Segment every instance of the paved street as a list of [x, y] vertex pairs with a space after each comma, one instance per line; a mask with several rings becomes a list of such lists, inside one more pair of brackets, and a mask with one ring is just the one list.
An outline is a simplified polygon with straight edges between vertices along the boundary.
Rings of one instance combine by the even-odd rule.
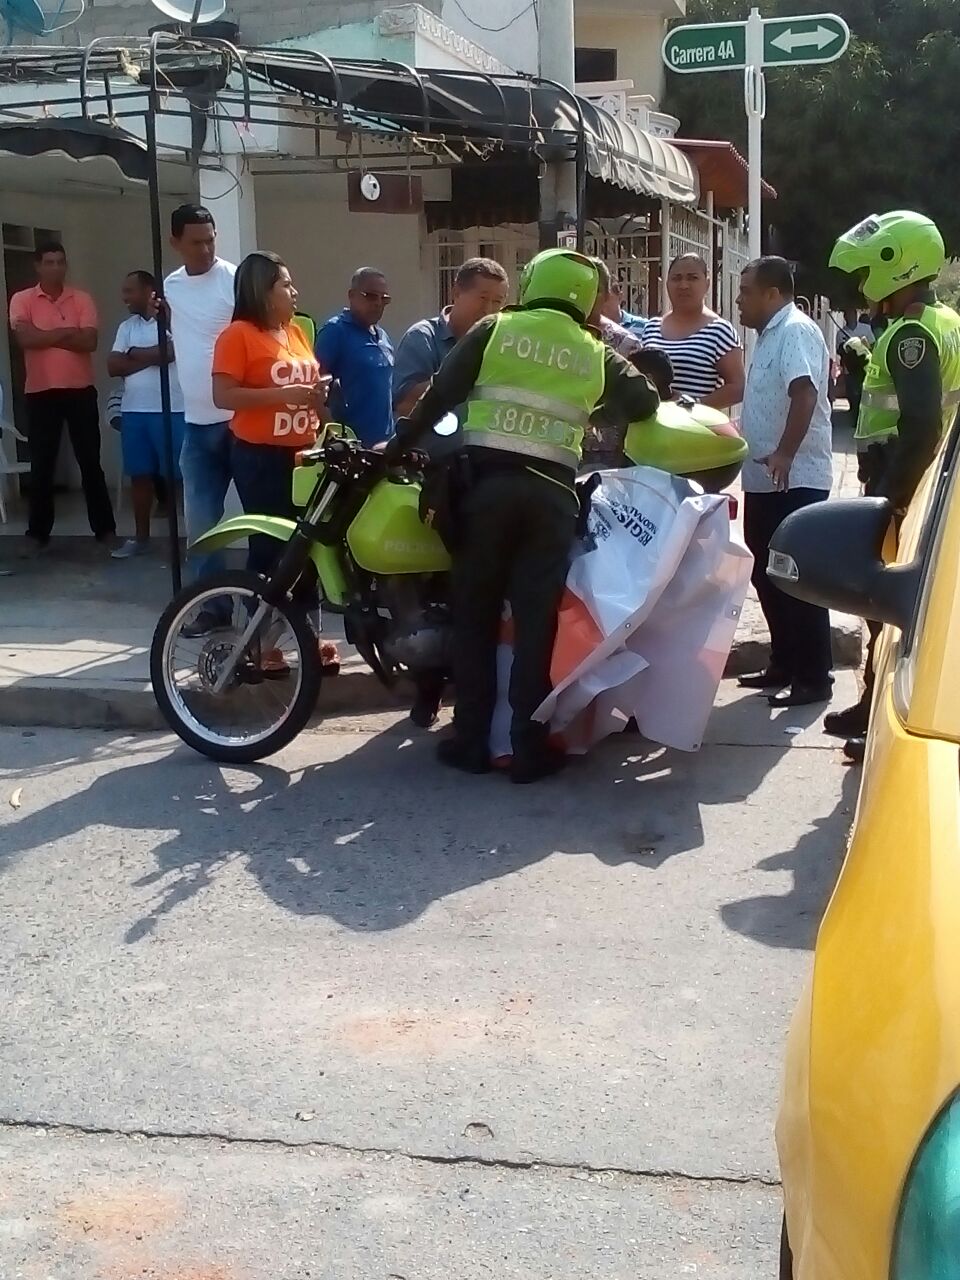
[[[5, 979], [0, 1086], [0, 1274], [7, 1280], [481, 1280], [672, 1280], [683, 1275], [742, 1280], [774, 1276], [779, 1214], [772, 1126], [785, 1025], [807, 969], [816, 922], [836, 873], [857, 784], [808, 711], [777, 714], [725, 685], [703, 752], [690, 758], [622, 738], [548, 785], [518, 790], [499, 778], [461, 779], [433, 766], [433, 741], [394, 715], [330, 721], [265, 766], [222, 770], [166, 738], [52, 730], [0, 730], [0, 963]], [[837, 705], [854, 689], [848, 672], [838, 682]]]

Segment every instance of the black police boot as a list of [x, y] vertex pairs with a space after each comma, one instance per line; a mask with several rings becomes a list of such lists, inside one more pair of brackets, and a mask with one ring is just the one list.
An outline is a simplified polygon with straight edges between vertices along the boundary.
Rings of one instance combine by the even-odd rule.
[[424, 675], [417, 681], [415, 698], [409, 714], [412, 721], [420, 728], [427, 729], [436, 723], [446, 681], [444, 676]]
[[848, 738], [860, 737], [866, 734], [868, 724], [869, 702], [862, 700], [856, 704], [840, 711], [831, 713], [825, 716], [822, 728], [827, 735]]
[[847, 761], [851, 763], [862, 763], [865, 756], [865, 736], [857, 736], [849, 739], [844, 745], [843, 752]]
[[514, 723], [511, 731], [512, 757], [510, 772], [511, 782], [518, 784], [529, 784], [558, 773], [566, 764], [566, 753], [550, 743], [549, 726], [538, 722], [530, 721], [521, 724]]
[[554, 775], [561, 771], [566, 766], [567, 760], [566, 754], [562, 749], [547, 745], [535, 750], [526, 750], [513, 756], [510, 768], [511, 782], [517, 784], [529, 784]]
[[453, 736], [440, 742], [437, 749], [437, 758], [442, 764], [466, 773], [477, 775], [488, 773], [492, 767], [489, 750], [487, 746]]

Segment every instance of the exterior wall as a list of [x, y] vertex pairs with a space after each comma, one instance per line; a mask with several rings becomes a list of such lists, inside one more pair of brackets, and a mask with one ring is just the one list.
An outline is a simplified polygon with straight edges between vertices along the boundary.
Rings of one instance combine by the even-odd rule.
[[[371, 24], [380, 12], [396, 5], [388, 0], [273, 0], [229, 0], [223, 19], [239, 24], [241, 41], [248, 44], [267, 44], [304, 36], [326, 28], [334, 28], [355, 24]], [[144, 35], [150, 27], [168, 20], [144, 0], [87, 0], [87, 11], [77, 24], [45, 40], [72, 45], [102, 36]], [[441, 0], [423, 0], [425, 7], [435, 12], [439, 10]], [[68, 0], [64, 16], [77, 7], [75, 0]]]
[[425, 6], [437, 10], [446, 25], [488, 51], [508, 67], [531, 74], [538, 72], [538, 31], [535, 11], [527, 0], [434, 0], [434, 4]]
[[[399, 0], [255, 0], [229, 0], [224, 19], [238, 23], [241, 42], [249, 44], [304, 42], [332, 55], [375, 58], [396, 56], [393, 39], [402, 30], [413, 36], [409, 16], [415, 5]], [[504, 67], [536, 75], [538, 68], [538, 35], [535, 11], [525, 0], [420, 0], [419, 7], [449, 30], [424, 42], [424, 20], [421, 16], [416, 53], [423, 66], [472, 66], [487, 55]], [[656, 16], [666, 8], [673, 17], [683, 11], [678, 0], [599, 0], [576, 0], [576, 44], [618, 49], [620, 78], [634, 78], [637, 92], [660, 96], [664, 76], [658, 53], [666, 16]], [[142, 35], [165, 18], [145, 0], [87, 0], [87, 9], [78, 23], [42, 40], [46, 43], [82, 44], [96, 37]], [[76, 0], [67, 0], [64, 16], [77, 7]]]
[[662, 97], [664, 85], [664, 69], [660, 53], [665, 27], [664, 18], [635, 13], [595, 12], [578, 8], [576, 15], [575, 38], [577, 47], [602, 48], [615, 48], [618, 55], [617, 80], [634, 80], [634, 93], [639, 94], [650, 94], [659, 102]]
[[[71, 283], [91, 293], [99, 311], [100, 335], [95, 367], [102, 408], [111, 383], [106, 371], [106, 362], [118, 324], [127, 315], [118, 295], [124, 274], [133, 269], [152, 269], [147, 194], [129, 190], [120, 195], [58, 197], [53, 194], [20, 193], [4, 189], [0, 195], [0, 219], [6, 223], [47, 227], [60, 232], [69, 258]], [[111, 491], [115, 493], [120, 467], [119, 437], [104, 424], [102, 451], [104, 468]], [[10, 371], [7, 325], [0, 326], [0, 377], [8, 387]], [[74, 483], [77, 479], [76, 466], [66, 446], [61, 449], [61, 475]], [[0, 300], [6, 313], [8, 301], [5, 281], [0, 278]], [[163, 213], [167, 219], [176, 201], [167, 201]], [[171, 259], [165, 266], [170, 270], [176, 265]]]
[[327, 184], [318, 194], [315, 186], [297, 196], [287, 180], [257, 180], [258, 239], [260, 246], [282, 254], [300, 291], [301, 306], [320, 323], [345, 306], [350, 275], [358, 267], [368, 265], [384, 270], [393, 299], [383, 323], [395, 345], [412, 322], [437, 311], [436, 284], [425, 267], [422, 247], [426, 240], [421, 215], [348, 214], [346, 203], [344, 177], [334, 187]]

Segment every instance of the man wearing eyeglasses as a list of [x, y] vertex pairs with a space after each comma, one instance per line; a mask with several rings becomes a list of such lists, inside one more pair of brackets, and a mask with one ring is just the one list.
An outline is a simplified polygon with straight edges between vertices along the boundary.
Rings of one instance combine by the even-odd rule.
[[315, 353], [323, 372], [334, 378], [327, 405], [331, 418], [350, 426], [365, 447], [373, 447], [389, 437], [393, 429], [392, 403], [393, 345], [380, 323], [391, 298], [383, 272], [365, 266], [354, 273], [348, 295], [348, 306], [324, 324], [317, 335]]

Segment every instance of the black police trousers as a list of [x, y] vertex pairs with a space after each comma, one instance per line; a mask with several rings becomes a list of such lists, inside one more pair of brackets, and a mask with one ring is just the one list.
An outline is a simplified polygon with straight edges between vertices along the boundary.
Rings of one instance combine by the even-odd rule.
[[546, 744], [547, 726], [532, 722], [532, 715], [551, 690], [550, 667], [560, 605], [576, 529], [578, 502], [573, 491], [573, 476], [566, 482], [537, 473], [511, 457], [472, 465], [473, 478], [460, 506], [459, 533], [453, 563], [455, 730], [457, 739], [480, 750], [487, 746], [497, 693], [496, 659], [504, 600], [510, 603], [513, 622], [514, 654], [509, 696], [513, 715], [511, 737], [515, 757], [537, 752]]

